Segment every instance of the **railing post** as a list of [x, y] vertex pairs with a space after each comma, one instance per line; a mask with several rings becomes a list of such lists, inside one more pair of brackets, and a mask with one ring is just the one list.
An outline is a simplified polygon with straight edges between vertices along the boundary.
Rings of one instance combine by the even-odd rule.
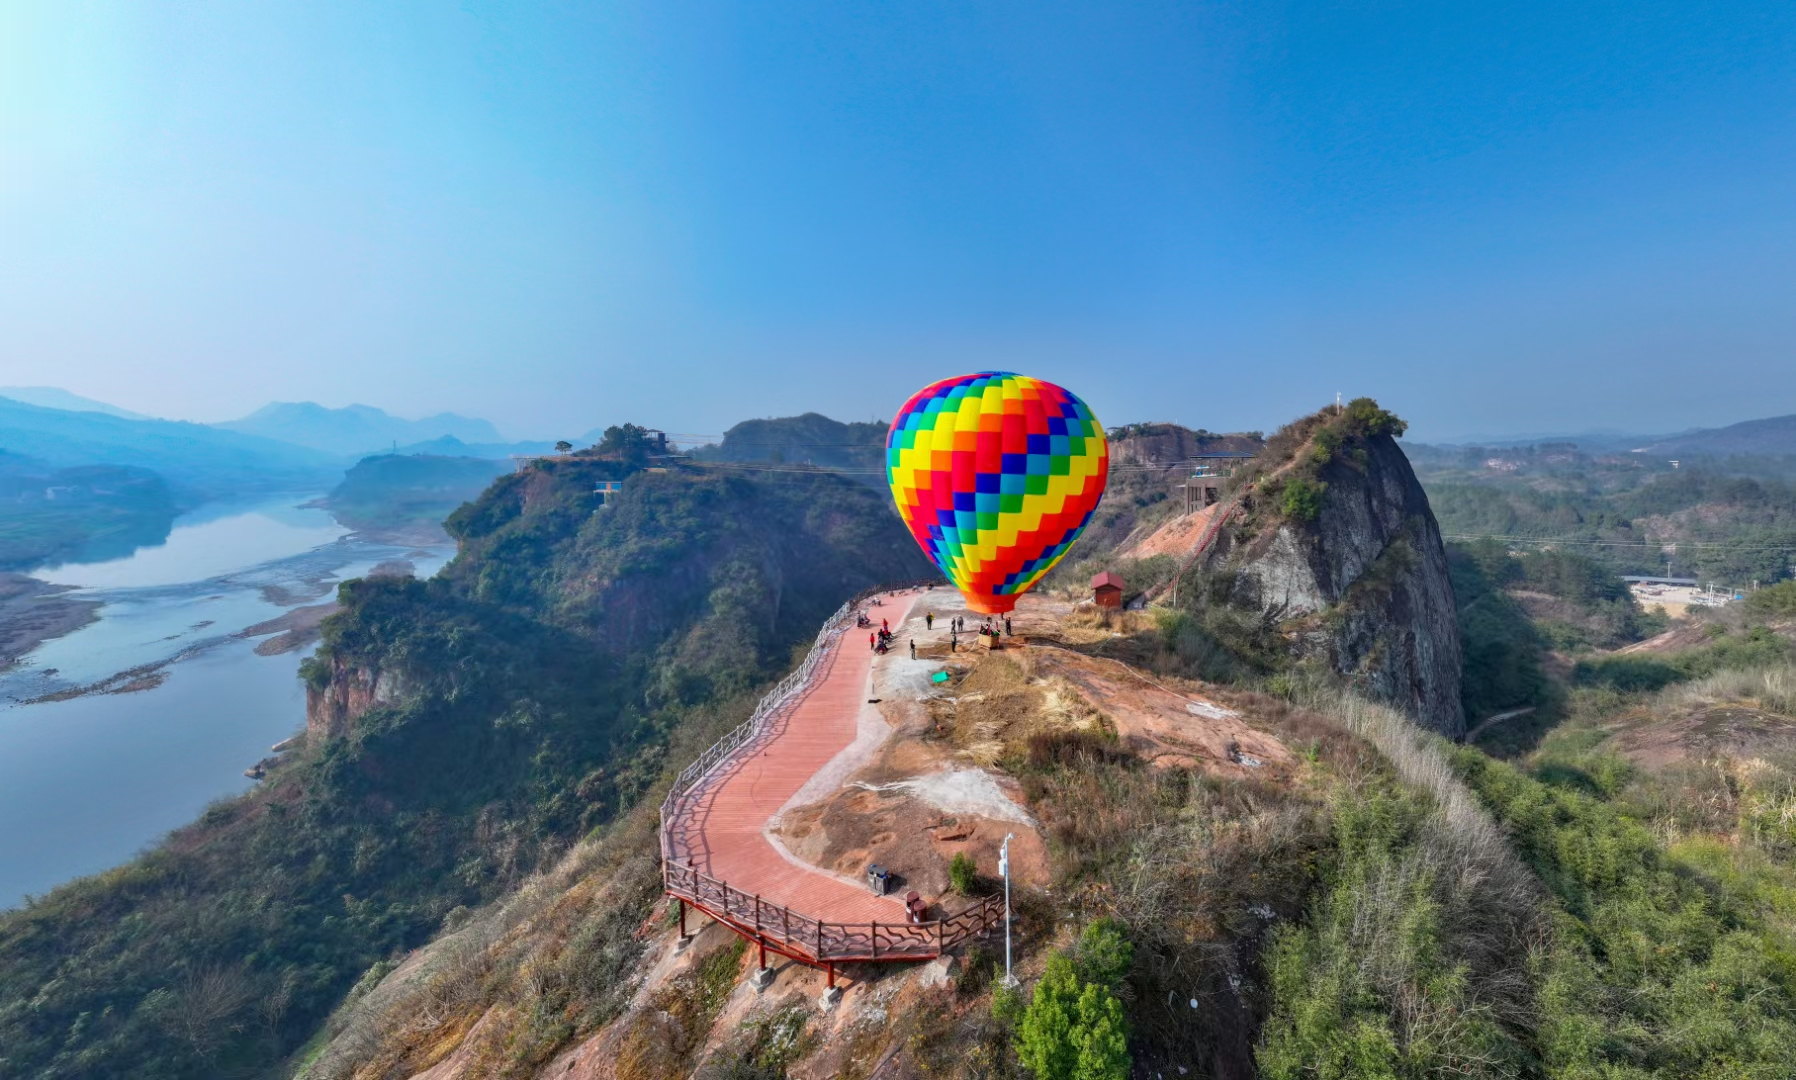
[[761, 903], [759, 894], [755, 894], [754, 898], [753, 921], [756, 934], [759, 935], [761, 931], [761, 920], [760, 915]]
[[878, 941], [877, 937], [878, 931], [878, 921], [874, 921], [870, 924], [871, 928], [870, 936], [872, 956], [876, 960], [878, 956]]

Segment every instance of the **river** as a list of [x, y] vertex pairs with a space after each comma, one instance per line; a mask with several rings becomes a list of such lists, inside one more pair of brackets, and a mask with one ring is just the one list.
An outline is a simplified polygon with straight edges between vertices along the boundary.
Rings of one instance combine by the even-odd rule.
[[0, 674], [0, 909], [74, 878], [116, 866], [192, 819], [209, 803], [253, 786], [242, 773], [304, 724], [304, 694], [296, 673], [303, 651], [264, 656], [240, 632], [299, 606], [328, 601], [340, 581], [366, 574], [377, 565], [408, 563], [419, 577], [434, 574], [454, 552], [447, 537], [430, 544], [389, 543], [350, 533], [302, 495], [207, 510], [177, 522], [166, 542], [120, 559], [40, 570], [35, 577], [76, 588], [72, 596], [99, 603], [97, 621], [36, 648], [15, 668]]

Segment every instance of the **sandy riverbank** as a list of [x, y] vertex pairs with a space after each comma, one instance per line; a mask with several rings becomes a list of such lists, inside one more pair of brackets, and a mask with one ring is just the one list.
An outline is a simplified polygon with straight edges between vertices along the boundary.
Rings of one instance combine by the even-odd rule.
[[70, 598], [71, 587], [46, 583], [22, 574], [0, 573], [0, 670], [8, 669], [43, 642], [68, 634], [96, 620], [99, 602]]

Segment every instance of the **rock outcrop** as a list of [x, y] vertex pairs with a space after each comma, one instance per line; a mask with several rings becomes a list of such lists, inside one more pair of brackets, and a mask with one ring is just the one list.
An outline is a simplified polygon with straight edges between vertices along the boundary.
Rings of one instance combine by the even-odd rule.
[[1322, 659], [1370, 695], [1404, 710], [1421, 724], [1454, 738], [1464, 733], [1465, 723], [1461, 702], [1462, 650], [1443, 540], [1423, 490], [1394, 436], [1401, 433], [1403, 423], [1364, 398], [1343, 409], [1330, 409], [1292, 425], [1273, 440], [1243, 482], [1233, 519], [1203, 556], [1202, 564], [1233, 605], [1254, 610], [1276, 625], [1300, 656]]
[[306, 710], [307, 734], [323, 738], [346, 737], [355, 720], [375, 706], [397, 704], [408, 695], [406, 681], [398, 672], [351, 662], [340, 656], [330, 656], [328, 683], [308, 682]]

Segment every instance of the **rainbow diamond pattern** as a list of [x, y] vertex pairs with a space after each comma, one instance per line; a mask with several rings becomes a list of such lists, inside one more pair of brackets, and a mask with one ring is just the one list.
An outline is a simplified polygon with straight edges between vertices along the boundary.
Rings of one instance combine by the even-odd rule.
[[896, 414], [887, 437], [887, 477], [900, 514], [921, 547], [977, 612], [1005, 613], [1062, 558], [1084, 528], [1107, 486], [1108, 452], [1104, 430], [1085, 403], [1072, 393], [1047, 381], [1008, 372], [982, 372], [940, 380], [915, 393]]

